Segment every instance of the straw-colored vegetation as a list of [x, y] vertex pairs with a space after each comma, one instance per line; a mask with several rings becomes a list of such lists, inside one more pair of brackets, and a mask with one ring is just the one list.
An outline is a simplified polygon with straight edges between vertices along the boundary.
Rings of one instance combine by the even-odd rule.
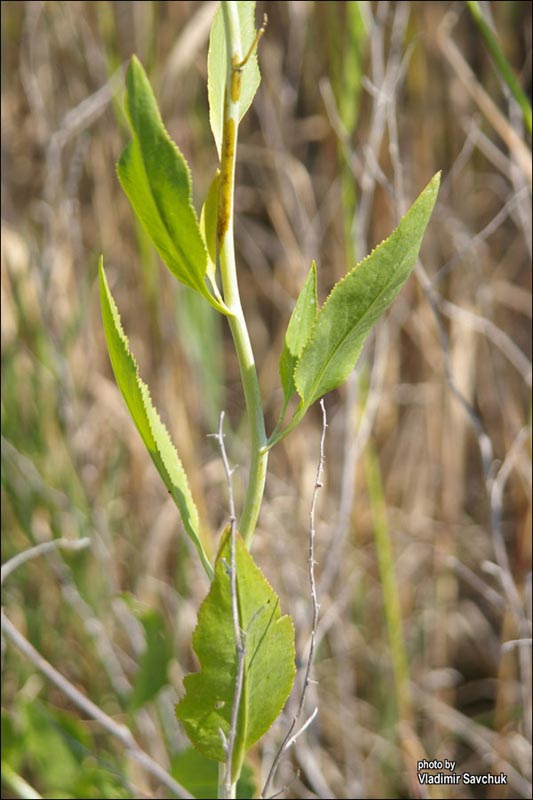
[[[318, 706], [318, 716], [285, 756], [274, 784], [290, 798], [530, 797], [531, 683], [531, 445], [530, 432], [531, 156], [526, 107], [509, 83], [507, 67], [527, 93], [531, 70], [531, 3], [479, 3], [507, 62], [495, 61], [475, 17], [477, 2], [258, 2], [257, 17], [270, 16], [260, 47], [261, 89], [241, 126], [236, 193], [236, 239], [241, 293], [259, 370], [268, 429], [272, 432], [282, 403], [277, 366], [290, 311], [315, 257], [321, 301], [352, 264], [383, 239], [438, 168], [443, 170], [442, 188], [415, 273], [371, 338], [347, 386], [328, 395], [324, 483], [316, 510], [317, 590], [321, 609], [308, 715]], [[2, 797], [174, 797], [171, 780], [186, 784], [182, 754], [188, 743], [173, 714], [185, 674], [195, 667], [190, 635], [209, 584], [115, 386], [105, 347], [97, 288], [97, 255], [105, 251], [108, 277], [139, 366], [179, 447], [213, 552], [228, 515], [224, 469], [215, 438], [220, 410], [226, 410], [226, 441], [239, 508], [247, 483], [247, 429], [237, 365], [225, 321], [167, 274], [134, 218], [113, 169], [128, 136], [122, 109], [124, 64], [136, 52], [148, 71], [168, 129], [193, 167], [198, 209], [217, 163], [207, 117], [206, 57], [213, 2], [50, 2], [2, 2], [2, 562], [54, 538], [91, 540], [84, 549], [43, 548], [3, 577], [3, 606], [7, 621], [3, 646]], [[308, 518], [319, 455], [321, 416], [318, 407], [273, 451], [253, 554], [295, 621], [298, 668], [305, 662], [312, 610], [307, 577]], [[422, 786], [417, 779], [418, 759], [455, 760], [457, 773], [506, 774], [504, 786]], [[254, 751], [244, 776], [260, 789], [299, 700], [296, 693], [266, 739]], [[38, 653], [105, 715], [99, 719], [39, 668]]]

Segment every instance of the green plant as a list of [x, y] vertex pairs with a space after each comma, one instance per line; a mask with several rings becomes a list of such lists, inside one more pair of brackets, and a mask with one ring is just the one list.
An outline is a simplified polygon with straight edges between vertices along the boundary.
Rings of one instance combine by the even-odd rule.
[[[339, 282], [321, 307], [317, 299], [316, 265], [312, 265], [289, 322], [280, 361], [283, 406], [275, 430], [267, 437], [256, 366], [239, 294], [233, 231], [234, 180], [239, 123], [252, 101], [260, 82], [256, 49], [264, 29], [255, 30], [253, 2], [223, 2], [212, 24], [208, 61], [210, 121], [220, 161], [199, 219], [192, 204], [191, 178], [187, 164], [165, 130], [148, 79], [139, 61], [133, 57], [127, 75], [126, 112], [132, 137], [118, 164], [118, 177], [139, 220], [169, 270], [180, 281], [202, 297], [228, 320], [237, 354], [250, 431], [250, 468], [247, 494], [238, 520], [233, 508], [229, 468], [230, 522], [222, 537], [214, 565], [210, 562], [204, 530], [179, 455], [151, 400], [149, 390], [140, 377], [100, 260], [99, 275], [104, 329], [112, 367], [131, 416], [181, 516], [184, 529], [196, 549], [212, 586], [199, 611], [193, 645], [202, 669], [185, 679], [185, 695], [175, 710], [196, 750], [220, 764], [219, 796], [234, 798], [246, 751], [266, 732], [287, 701], [295, 677], [293, 625], [289, 617], [281, 615], [278, 599], [248, 553], [262, 502], [269, 450], [297, 426], [313, 403], [343, 383], [353, 368], [371, 328], [397, 295], [413, 268], [438, 193], [439, 175], [435, 175], [392, 234]], [[295, 396], [296, 406], [288, 422], [287, 413]], [[221, 429], [218, 438], [226, 462]]]
[[467, 5], [481, 33], [495, 65], [497, 72], [506, 85], [521, 109], [526, 129], [531, 137], [533, 131], [532, 110], [531, 103], [522, 88], [500, 46], [496, 33], [486, 21], [478, 0], [467, 0]]

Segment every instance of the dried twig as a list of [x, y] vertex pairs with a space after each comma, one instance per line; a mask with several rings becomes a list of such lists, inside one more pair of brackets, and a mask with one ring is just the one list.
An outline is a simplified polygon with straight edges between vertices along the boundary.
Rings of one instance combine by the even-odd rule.
[[230, 564], [228, 569], [230, 584], [232, 612], [237, 658], [237, 670], [229, 734], [227, 738], [221, 733], [226, 754], [223, 789], [225, 798], [235, 797], [232, 776], [233, 751], [237, 732], [238, 716], [244, 679], [244, 670], [246, 650], [244, 637], [240, 624], [237, 595], [236, 539], [236, 521], [235, 506], [232, 485], [232, 475], [233, 471], [230, 467], [225, 447], [223, 429], [224, 411], [220, 414], [218, 434], [212, 435], [218, 440], [227, 481], [230, 515]]
[[140, 747], [127, 727], [116, 722], [93, 702], [87, 698], [66, 678], [51, 665], [16, 628], [2, 610], [1, 618], [2, 622], [2, 632], [33, 665], [39, 670], [83, 712], [101, 725], [109, 733], [122, 743], [131, 757], [143, 766], [145, 770], [169, 790], [180, 798], [191, 798], [192, 796]]
[[79, 550], [87, 547], [90, 543], [90, 539], [87, 537], [78, 539], [70, 539], [60, 538], [41, 543], [17, 554], [1, 566], [0, 581], [1, 585], [9, 575], [20, 566], [27, 561], [54, 550], [59, 547], [72, 550]]
[[312, 605], [312, 622], [309, 652], [306, 665], [302, 690], [298, 707], [287, 732], [278, 750], [268, 773], [262, 792], [261, 797], [266, 798], [273, 778], [282, 756], [295, 742], [300, 735], [306, 730], [315, 718], [318, 712], [316, 708], [308, 719], [302, 726], [297, 733], [293, 735], [294, 730], [303, 710], [308, 688], [311, 682], [310, 673], [314, 656], [319, 609], [314, 570], [315, 564], [315, 536], [316, 532], [315, 521], [315, 512], [318, 492], [322, 485], [322, 476], [325, 458], [324, 449], [327, 424], [327, 419], [324, 401], [320, 400], [320, 404], [322, 412], [322, 431], [320, 443], [320, 453], [312, 499], [310, 513], [309, 544], [309, 576]]
[[503, 140], [531, 186], [532, 178], [531, 153], [526, 145], [517, 132], [513, 128], [478, 81], [474, 73], [464, 58], [454, 41], [452, 30], [458, 17], [455, 13], [451, 11], [444, 19], [438, 29], [438, 36], [439, 44], [445, 56], [466, 90], [498, 134]]
[[[527, 638], [530, 634], [530, 629], [511, 568], [501, 527], [501, 507], [503, 490], [516, 454], [527, 434], [526, 428], [520, 432], [512, 448], [498, 473], [494, 475], [495, 462], [493, 444], [477, 411], [458, 387], [450, 362], [449, 341], [439, 313], [440, 307], [439, 299], [432, 288], [426, 272], [419, 261], [417, 272], [424, 292], [433, 312], [445, 361], [445, 367], [448, 386], [463, 408], [471, 425], [478, 444], [482, 465], [485, 488], [490, 509], [490, 523], [489, 530], [497, 563], [496, 565], [507, 600], [522, 638]], [[520, 648], [520, 668], [522, 675], [522, 687], [530, 686], [531, 666], [525, 650]], [[531, 714], [526, 711], [525, 722], [527, 738], [531, 739]], [[531, 707], [528, 700], [525, 709]]]
[[[117, 651], [117, 645], [109, 639], [103, 623], [80, 593], [72, 576], [70, 566], [64, 561], [61, 551], [63, 546], [72, 549], [80, 549], [90, 542], [97, 557], [104, 558], [107, 564], [112, 564], [112, 557], [107, 548], [103, 554], [101, 549], [105, 546], [102, 535], [103, 521], [95, 521], [95, 535], [90, 539], [57, 539], [44, 542], [14, 557], [15, 562], [11, 568], [11, 560], [2, 566], [2, 581], [17, 567], [36, 555], [48, 554], [50, 566], [58, 581], [65, 600], [82, 621], [85, 631], [94, 642], [103, 667], [115, 691], [122, 697], [128, 694], [131, 685], [122, 667]], [[64, 511], [70, 507], [69, 499], [65, 494], [50, 486], [45, 480], [31, 460], [16, 449], [11, 442], [2, 437], [1, 443], [2, 455], [10, 469], [20, 473], [26, 483], [60, 511]], [[113, 588], [115, 592], [119, 592], [118, 584], [114, 583]], [[113, 575], [110, 568], [107, 572], [108, 579]], [[84, 518], [84, 522], [90, 522]]]
[[225, 447], [224, 440], [223, 425], [225, 413], [222, 411], [219, 418], [219, 425], [218, 432], [213, 434], [209, 434], [209, 437], [216, 439], [218, 443], [220, 450], [224, 468], [228, 493], [228, 498], [230, 515], [229, 522], [233, 527], [236, 523], [236, 518], [235, 505], [232, 484], [232, 477], [235, 467], [230, 469], [229, 461]]
[[486, 726], [480, 724], [438, 698], [435, 694], [422, 690], [417, 684], [412, 684], [411, 688], [415, 696], [416, 702], [422, 711], [437, 718], [443, 728], [458, 736], [478, 754], [484, 763], [490, 768], [501, 770], [507, 775], [508, 784], [515, 797], [531, 798], [531, 782], [523, 776], [510, 759], [505, 758], [498, 742], [498, 734]]

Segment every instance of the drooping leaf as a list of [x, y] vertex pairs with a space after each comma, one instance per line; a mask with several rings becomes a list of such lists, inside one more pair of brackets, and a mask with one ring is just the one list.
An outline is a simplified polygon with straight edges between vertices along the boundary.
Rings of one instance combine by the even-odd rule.
[[[233, 775], [238, 774], [245, 753], [268, 729], [280, 712], [291, 690], [295, 672], [294, 631], [292, 621], [288, 616], [281, 616], [278, 598], [253, 560], [241, 537], [236, 534], [236, 574], [240, 629], [244, 632], [246, 648], [244, 678], [233, 759]], [[224, 534], [215, 567], [215, 577], [208, 594], [199, 611], [198, 624], [193, 635], [193, 647], [200, 663], [201, 671], [185, 676], [184, 683], [186, 693], [176, 708], [176, 713], [193, 745], [207, 757], [223, 763], [226, 757], [221, 732], [228, 738], [237, 671], [237, 657], [232, 612], [229, 569], [230, 559], [230, 538], [228, 529]]]
[[206, 249], [192, 202], [192, 190], [190, 172], [184, 157], [169, 136], [164, 126], [148, 79], [140, 62], [133, 55], [127, 73], [126, 111], [133, 138], [123, 152], [117, 166], [119, 180], [137, 216], [167, 267], [179, 281], [196, 290], [221, 312], [226, 311], [221, 302], [212, 296], [205, 282], [208, 260]]
[[128, 341], [122, 327], [117, 307], [110, 292], [103, 265], [103, 259], [100, 257], [99, 268], [100, 293], [104, 330], [110, 359], [117, 383], [136, 426], [161, 477], [178, 508], [186, 532], [196, 548], [208, 575], [212, 578], [213, 572], [200, 538], [198, 512], [189, 488], [186, 475], [176, 449], [167, 430], [152, 403], [148, 387], [139, 376], [137, 364], [129, 349]]
[[296, 364], [309, 337], [313, 325], [318, 314], [316, 265], [314, 260], [292, 313], [286, 332], [283, 350], [281, 354], [279, 368], [281, 381], [284, 394], [285, 407], [295, 391], [294, 377], [294, 371]]
[[[216, 762], [207, 758], [192, 747], [188, 747], [172, 758], [171, 775], [198, 800], [210, 800], [218, 795], [218, 766]], [[248, 763], [244, 762], [240, 777], [236, 787], [236, 798], [245, 800], [255, 796], [255, 787], [252, 770]]]
[[299, 415], [320, 397], [342, 384], [353, 368], [371, 328], [392, 302], [406, 281], [416, 261], [424, 232], [434, 207], [440, 182], [440, 173], [437, 173], [417, 199], [391, 235], [377, 247], [337, 284], [320, 310], [310, 336], [297, 363], [294, 375], [296, 389], [301, 399]]
[[140, 621], [144, 629], [145, 641], [145, 647], [139, 658], [138, 670], [136, 674], [132, 694], [129, 701], [129, 710], [133, 712], [139, 709], [146, 703], [153, 699], [159, 691], [167, 682], [167, 667], [172, 655], [172, 648], [162, 616], [156, 609], [145, 609], [140, 615]]
[[[220, 158], [222, 142], [224, 107], [224, 97], [227, 74], [227, 55], [224, 26], [221, 3], [216, 11], [211, 28], [208, 56], [208, 91], [210, 122], [218, 153]], [[239, 121], [243, 117], [250, 106], [260, 83], [260, 74], [255, 51], [242, 69], [241, 78], [241, 91], [239, 101]], [[239, 1], [237, 4], [240, 28], [242, 55], [246, 55], [255, 38], [255, 2]]]
[[218, 292], [216, 281], [216, 254], [218, 200], [220, 180], [220, 171], [217, 169], [214, 177], [211, 183], [204, 203], [202, 209], [200, 219], [200, 229], [207, 248], [208, 262], [207, 273], [214, 291]]

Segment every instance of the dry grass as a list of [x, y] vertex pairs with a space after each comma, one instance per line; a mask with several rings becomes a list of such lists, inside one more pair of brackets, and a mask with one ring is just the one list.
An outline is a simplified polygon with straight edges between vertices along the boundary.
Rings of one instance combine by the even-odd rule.
[[[416, 274], [372, 337], [347, 387], [327, 397], [326, 481], [317, 516], [318, 579], [321, 608], [315, 676], [309, 711], [318, 704], [318, 720], [296, 745], [278, 777], [290, 797], [426, 797], [416, 778], [417, 757], [456, 759], [458, 771], [507, 773], [509, 786], [434, 788], [431, 798], [530, 797], [531, 679], [531, 444], [529, 430], [531, 375], [531, 157], [516, 106], [507, 97], [463, 3], [381, 2], [366, 5], [368, 32], [361, 37], [362, 82], [350, 84], [355, 68], [342, 34], [347, 30], [346, 3], [258, 3], [270, 16], [261, 45], [262, 88], [242, 127], [239, 155], [236, 232], [243, 299], [257, 359], [270, 430], [280, 409], [277, 364], [285, 324], [312, 257], [317, 259], [322, 299], [350, 263], [381, 240], [436, 170], [443, 169], [442, 189]], [[3, 68], [2, 321], [2, 466], [3, 560], [50, 537], [92, 537], [90, 553], [60, 553], [28, 563], [7, 579], [3, 603], [9, 618], [57, 668], [107, 712], [130, 725], [145, 749], [166, 768], [185, 741], [171, 714], [184, 672], [194, 667], [189, 640], [207, 584], [184, 540], [176, 514], [123, 406], [107, 360], [95, 284], [97, 254], [104, 251], [114, 293], [141, 370], [180, 448], [197, 502], [212, 527], [213, 548], [227, 513], [222, 463], [212, 438], [220, 408], [227, 410], [227, 447], [236, 472], [237, 500], [246, 480], [246, 430], [239, 379], [228, 331], [176, 285], [147, 246], [116, 180], [114, 166], [126, 138], [119, 100], [123, 64], [134, 51], [148, 67], [168, 129], [192, 166], [198, 205], [216, 165], [206, 111], [206, 47], [212, 2], [2, 3]], [[318, 408], [273, 453], [254, 554], [295, 620], [298, 652], [304, 657], [311, 619], [306, 566], [308, 516], [319, 449], [320, 419]], [[27, 703], [80, 715], [8, 645], [5, 657], [3, 715], [9, 736], [5, 759], [43, 794], [51, 790], [49, 772], [24, 732]], [[363, 461], [370, 447], [379, 459], [411, 680], [412, 717], [399, 720], [374, 536], [374, 514]], [[127, 700], [144, 639], [130, 597], [161, 612], [174, 652], [166, 689], [140, 711], [127, 713]], [[165, 791], [124, 758], [120, 746], [82, 717], [91, 739], [83, 765], [111, 771], [126, 793], [100, 796], [163, 797]], [[531, 71], [531, 4], [518, 2], [490, 4], [504, 49], [522, 79]], [[252, 760], [258, 775], [267, 768], [287, 722], [283, 717]]]

